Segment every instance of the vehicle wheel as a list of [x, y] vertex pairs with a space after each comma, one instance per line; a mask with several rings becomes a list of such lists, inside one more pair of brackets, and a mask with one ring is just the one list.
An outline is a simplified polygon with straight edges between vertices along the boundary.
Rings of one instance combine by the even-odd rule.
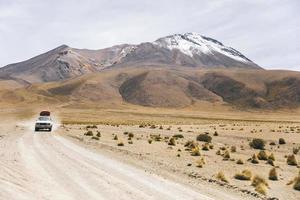
[[39, 129], [37, 128], [35, 128], [35, 131], [39, 131]]
[[52, 130], [52, 126], [50, 129], [49, 127], [49, 132], [53, 131]]

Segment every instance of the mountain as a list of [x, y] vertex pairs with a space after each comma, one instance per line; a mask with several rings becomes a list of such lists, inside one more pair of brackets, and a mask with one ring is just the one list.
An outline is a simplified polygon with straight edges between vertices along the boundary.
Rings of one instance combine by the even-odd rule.
[[80, 49], [72, 48], [64, 45], [20, 63], [8, 65], [0, 69], [0, 105], [6, 107], [9, 103], [13, 106], [19, 104], [24, 106], [33, 105], [49, 105], [80, 106], [78, 105], [97, 107], [139, 106], [181, 108], [186, 107], [194, 109], [218, 108], [259, 109], [267, 109], [296, 108], [300, 107], [300, 73], [291, 71], [281, 71], [265, 70], [259, 66], [235, 49], [226, 46], [217, 40], [194, 33], [177, 34], [161, 38], [153, 42], [147, 42], [136, 45], [124, 44], [98, 50]]
[[182, 66], [196, 68], [224, 68], [263, 69], [239, 52], [233, 48], [224, 46], [221, 42], [195, 33], [187, 33], [185, 34], [177, 34], [161, 38], [153, 42], [148, 42], [137, 45], [130, 45], [128, 44], [118, 45], [108, 48], [97, 50], [79, 49], [73, 48], [63, 45], [43, 54], [22, 62], [8, 65], [0, 69], [0, 78], [5, 79], [15, 79], [32, 83], [39, 82], [47, 82], [65, 80], [83, 75], [100, 71], [107, 68], [135, 66], [140, 67], [144, 66], [169, 67], [175, 67]]
[[134, 67], [122, 68], [110, 68], [97, 73], [86, 74], [75, 78], [57, 82], [37, 83], [25, 87], [13, 81], [0, 80], [0, 106], [10, 104], [15, 107], [18, 104], [27, 106], [30, 105], [60, 105], [77, 107], [82, 106], [113, 108], [125, 106], [139, 106], [156, 107], [179, 108], [191, 108], [194, 110], [204, 110], [207, 108], [218, 109], [223, 107], [241, 109], [275, 109], [288, 108], [292, 109], [300, 107], [300, 72], [284, 71], [241, 69], [234, 70], [222, 69], [200, 69], [194, 68], [188, 69], [183, 67], [173, 68]]
[[[230, 47], [225, 46], [220, 42], [214, 39], [208, 37], [202, 36], [196, 33], [188, 33], [184, 34], [177, 34], [158, 39], [153, 44], [158, 46], [173, 51], [173, 56], [178, 64], [183, 65], [188, 65], [204, 67], [226, 67], [230, 68], [234, 67], [243, 68], [253, 68], [259, 69], [260, 67], [254, 63], [252, 61], [236, 50]], [[177, 55], [179, 51], [181, 55]]]
[[90, 72], [94, 71], [94, 67], [83, 57], [75, 52], [71, 51], [70, 47], [63, 45], [48, 52], [35, 57], [23, 62], [18, 63], [9, 65], [0, 69], [0, 77], [12, 77], [26, 80], [30, 82], [41, 82], [56, 81], [69, 78], [80, 75]]

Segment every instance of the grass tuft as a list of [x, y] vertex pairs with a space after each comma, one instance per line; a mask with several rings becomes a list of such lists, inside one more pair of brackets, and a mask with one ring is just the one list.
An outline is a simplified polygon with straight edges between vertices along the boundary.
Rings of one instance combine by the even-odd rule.
[[93, 132], [92, 131], [88, 131], [83, 135], [89, 136], [93, 136]]
[[298, 164], [296, 158], [294, 154], [290, 155], [288, 155], [287, 158], [287, 163], [288, 165], [297, 166]]
[[229, 160], [230, 158], [230, 154], [228, 150], [226, 150], [223, 155], [223, 160]]
[[285, 138], [279, 138], [279, 144], [281, 145], [286, 144], [285, 140], [283, 139]]
[[198, 146], [194, 147], [191, 151], [191, 155], [194, 156], [200, 156], [201, 154], [200, 155], [200, 150]]
[[223, 172], [219, 171], [221, 172], [219, 172], [216, 174], [216, 178], [221, 181], [224, 182], [228, 183], [229, 182], [227, 178], [226, 177]]
[[257, 156], [258, 159], [261, 160], [267, 160], [268, 159], [268, 155], [267, 154], [264, 150], [260, 150]]
[[117, 146], [124, 146], [124, 143], [121, 141], [120, 140], [117, 144]]
[[269, 171], [269, 180], [273, 180], [274, 181], [278, 180], [278, 177], [277, 172], [275, 167], [273, 168]]
[[245, 162], [241, 159], [238, 159], [236, 162], [236, 164], [243, 165], [244, 163]]
[[257, 157], [256, 154], [253, 154], [251, 160], [250, 158], [251, 162], [251, 163], [256, 164], [260, 163], [259, 162]]
[[240, 180], [251, 180], [252, 176], [252, 172], [251, 171], [246, 169], [247, 170], [244, 170], [240, 173], [235, 174], [234, 178]]
[[204, 157], [200, 158], [200, 159], [196, 161], [196, 167], [201, 168], [205, 165], [206, 162], [205, 161]]
[[168, 145], [175, 146], [176, 145], [176, 141], [175, 138], [172, 137], [172, 139], [171, 137], [168, 143]]

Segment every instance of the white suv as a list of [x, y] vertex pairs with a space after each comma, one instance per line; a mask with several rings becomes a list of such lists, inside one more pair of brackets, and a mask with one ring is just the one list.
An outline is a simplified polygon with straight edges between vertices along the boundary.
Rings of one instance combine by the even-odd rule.
[[53, 124], [52, 120], [50, 116], [40, 116], [36, 122], [35, 125], [35, 131], [44, 130], [52, 131], [50, 130], [52, 130], [52, 126]]

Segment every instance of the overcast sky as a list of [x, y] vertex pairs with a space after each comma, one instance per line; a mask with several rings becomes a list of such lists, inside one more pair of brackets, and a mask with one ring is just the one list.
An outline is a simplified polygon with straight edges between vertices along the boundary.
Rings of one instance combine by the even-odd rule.
[[160, 37], [176, 33], [195, 32], [214, 38], [236, 49], [261, 66], [270, 69], [281, 69], [300, 70], [300, 0], [175, 0], [52, 0], [0, 0], [0, 66], [24, 60], [54, 48], [62, 44], [66, 44], [72, 47], [81, 48], [98, 49], [122, 43], [130, 43], [137, 44], [141, 42], [153, 41]]

